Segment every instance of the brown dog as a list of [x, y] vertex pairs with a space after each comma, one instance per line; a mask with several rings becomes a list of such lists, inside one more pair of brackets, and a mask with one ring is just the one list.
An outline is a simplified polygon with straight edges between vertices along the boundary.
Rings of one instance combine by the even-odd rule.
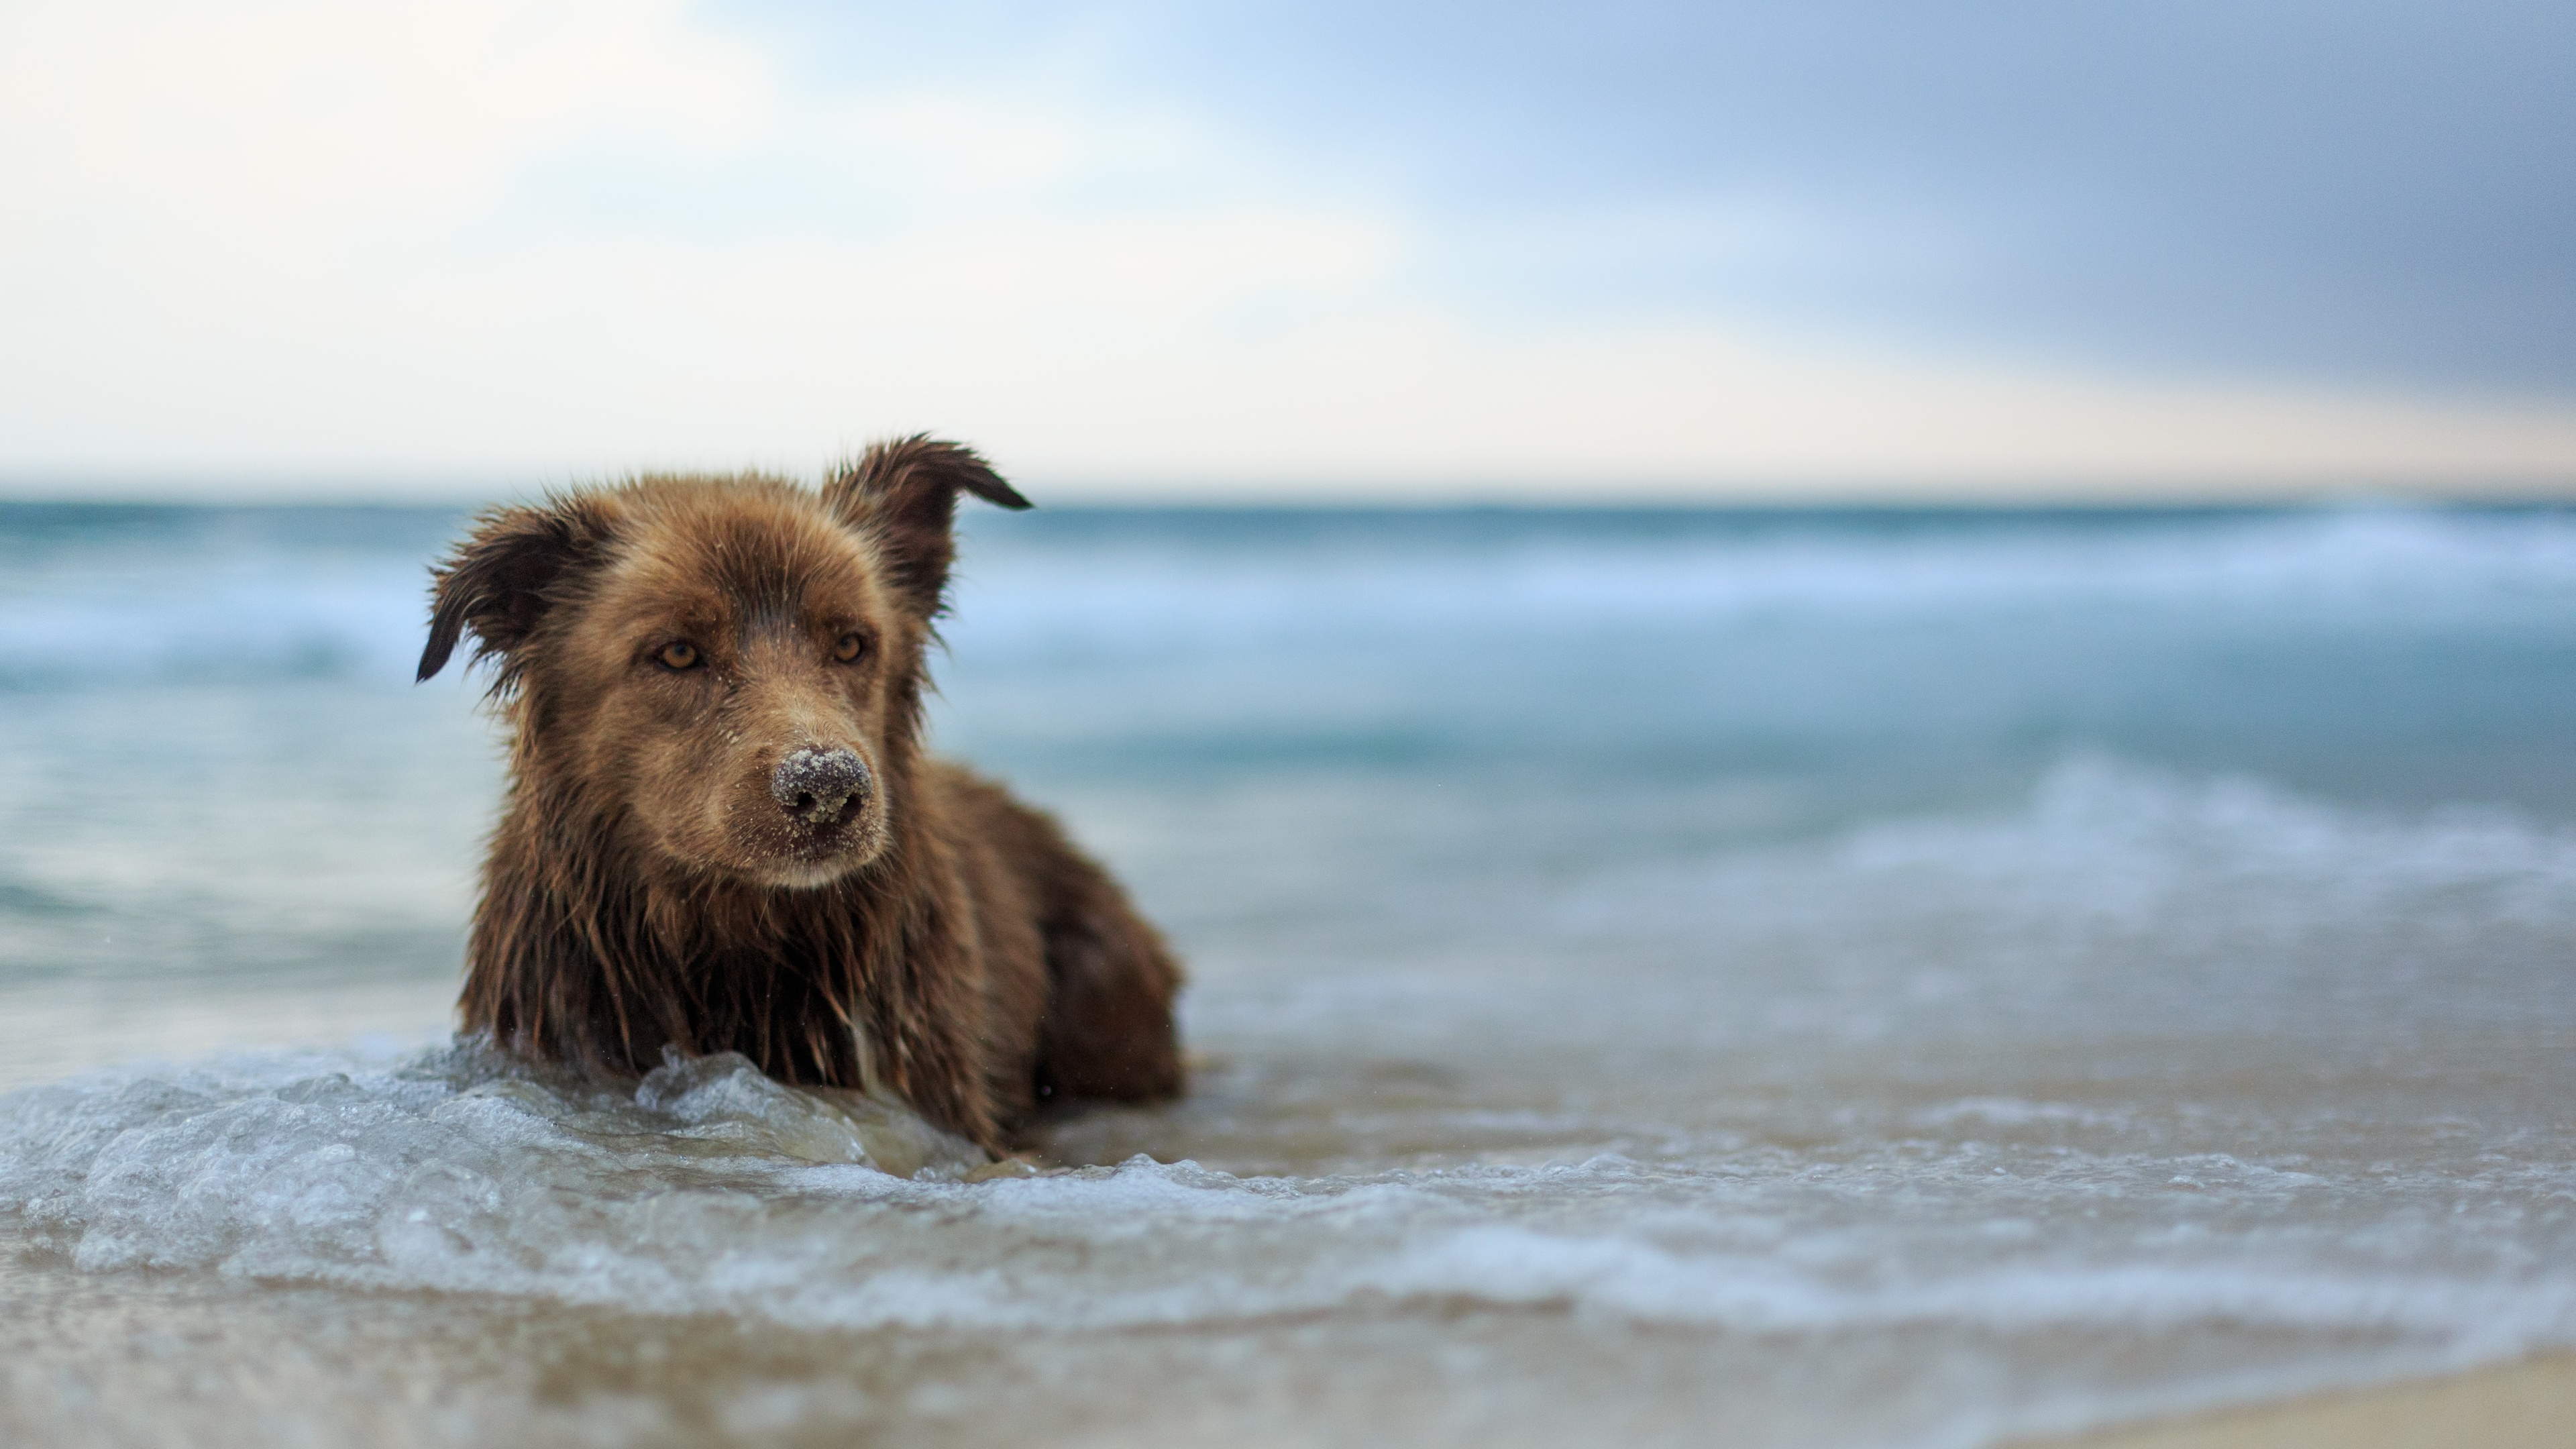
[[930, 1120], [996, 1151], [1041, 1099], [1169, 1097], [1182, 1083], [1170, 1008], [1180, 975], [1166, 948], [1108, 875], [1069, 844], [1051, 819], [919, 745], [926, 652], [944, 605], [958, 492], [1014, 509], [1030, 506], [971, 450], [919, 437], [874, 447], [815, 491], [773, 477], [656, 477], [488, 512], [438, 571], [421, 679], [437, 674], [467, 628], [497, 667], [492, 693], [514, 731], [507, 810], [490, 845], [461, 1006], [465, 1026], [529, 1054], [630, 1074], [658, 1066], [666, 1044], [694, 1054], [737, 1050], [786, 1083], [893, 1089]]

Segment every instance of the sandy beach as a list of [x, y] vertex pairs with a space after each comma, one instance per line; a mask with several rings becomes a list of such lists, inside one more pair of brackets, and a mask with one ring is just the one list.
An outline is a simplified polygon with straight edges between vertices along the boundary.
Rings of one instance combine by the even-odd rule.
[[2510, 1365], [2424, 1382], [2332, 1394], [2292, 1402], [2055, 1441], [2027, 1441], [2034, 1449], [2042, 1442], [2083, 1449], [2369, 1449], [2437, 1449], [2474, 1444], [2482, 1449], [2542, 1449], [2576, 1442], [2576, 1355], [2551, 1355]]

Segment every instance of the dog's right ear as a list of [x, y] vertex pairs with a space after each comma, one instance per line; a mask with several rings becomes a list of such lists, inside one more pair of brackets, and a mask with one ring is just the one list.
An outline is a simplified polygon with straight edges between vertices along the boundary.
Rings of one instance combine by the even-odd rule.
[[542, 506], [514, 506], [489, 510], [478, 516], [474, 529], [434, 571], [430, 632], [415, 677], [425, 682], [448, 664], [462, 631], [470, 628], [477, 637], [476, 658], [496, 654], [506, 657], [532, 633], [561, 583], [601, 556], [610, 533], [611, 513], [598, 497], [579, 495], [553, 499]]

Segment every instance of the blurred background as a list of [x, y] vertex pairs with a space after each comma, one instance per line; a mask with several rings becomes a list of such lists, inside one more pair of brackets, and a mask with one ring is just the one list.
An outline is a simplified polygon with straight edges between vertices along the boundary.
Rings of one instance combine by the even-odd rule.
[[[1025, 519], [972, 517], [943, 738], [1081, 808], [1076, 824], [1164, 861], [1129, 860], [1198, 950], [1277, 958], [1289, 929], [1437, 939], [1470, 898], [1414, 885], [1590, 867], [1896, 812], [2003, 800], [2074, 757], [2259, 778], [2372, 803], [2566, 809], [2576, 394], [2576, 17], [2537, 6], [1902, 7], [756, 4], [13, 4], [0, 11], [0, 589], [1, 830], [0, 921], [20, 988], [18, 1078], [127, 1052], [439, 1019], [498, 778], [465, 682], [407, 687], [426, 567], [474, 504], [647, 467], [814, 469], [873, 437], [928, 428], [977, 443], [1047, 508]], [[1224, 798], [1267, 854], [1197, 879]], [[115, 983], [177, 970], [215, 991], [156, 997]]]
[[[872, 437], [928, 428], [977, 443], [1045, 506], [1026, 518], [971, 512], [940, 738], [1069, 809], [1201, 956], [1264, 980], [1325, 955], [1382, 974], [1421, 953], [1580, 955], [1537, 921], [1605, 872], [1926, 813], [2018, 807], [2069, 767], [2236, 780], [2371, 809], [2499, 808], [2564, 821], [2576, 649], [2576, 208], [2576, 15], [2525, 5], [1769, 6], [468, 4], [433, 7], [13, 3], [0, 18], [0, 676], [0, 899], [15, 1080], [133, 1052], [438, 1027], [499, 778], [467, 680], [410, 687], [428, 565], [477, 503], [648, 467], [814, 469]], [[1654, 949], [1701, 959], [1712, 924], [1684, 909]]]
[[[1877, 817], [2017, 800], [2070, 759], [2248, 778], [2373, 806], [2493, 805], [2564, 818], [2576, 653], [2576, 147], [2576, 15], [2528, 5], [1762, 6], [543, 4], [189, 6], [142, 2], [0, 8], [0, 677], [0, 890], [20, 1080], [124, 1052], [438, 1022], [498, 777], [468, 682], [408, 686], [427, 564], [477, 503], [643, 468], [816, 468], [873, 437], [929, 428], [979, 445], [1046, 507], [1028, 518], [972, 517], [942, 738], [1075, 809], [1202, 953], [1278, 963], [1314, 930], [1385, 963], [1504, 900], [1502, 940], [1559, 877]], [[133, 989], [176, 971], [212, 994]]]
[[803, 471], [874, 435], [927, 428], [975, 440], [1046, 500], [2274, 497], [2340, 491], [2553, 496], [2576, 483], [2575, 20], [2560, 7], [2502, 3], [1593, 5], [544, 3], [188, 5], [15, 1], [0, 12], [0, 480], [21, 496], [464, 500], [635, 467], [766, 465]]

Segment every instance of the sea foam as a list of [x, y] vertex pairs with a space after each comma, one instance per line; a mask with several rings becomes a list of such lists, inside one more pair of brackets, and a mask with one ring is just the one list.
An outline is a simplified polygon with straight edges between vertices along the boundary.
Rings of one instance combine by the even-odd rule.
[[[1929, 1327], [2020, 1335], [2072, 1330], [2150, 1335], [2218, 1326], [2400, 1336], [2445, 1355], [2491, 1356], [2576, 1337], [2576, 1274], [2356, 1258], [2334, 1239], [2404, 1229], [2409, 1193], [2306, 1174], [2295, 1181], [2233, 1159], [2127, 1154], [1998, 1155], [1972, 1139], [1937, 1152], [1901, 1139], [1790, 1158], [1762, 1150], [1696, 1163], [1644, 1163], [1613, 1154], [1562, 1164], [1255, 1178], [1145, 1158], [1041, 1176], [969, 1181], [983, 1155], [888, 1104], [780, 1087], [737, 1056], [675, 1062], [628, 1088], [530, 1069], [468, 1041], [410, 1056], [286, 1051], [93, 1075], [0, 1098], [0, 1214], [30, 1251], [89, 1270], [194, 1269], [247, 1279], [524, 1295], [650, 1313], [722, 1312], [803, 1327], [1049, 1332], [1219, 1325], [1388, 1305], [1473, 1304], [1732, 1333], [1836, 1334]], [[1979, 1099], [1925, 1112], [1927, 1122], [1993, 1125], [2053, 1114]], [[2086, 1226], [2086, 1208], [2126, 1201], [2107, 1231]], [[1996, 1226], [2055, 1217], [2047, 1242]], [[2298, 1215], [2265, 1208], [2284, 1191], [2304, 1199]]]

